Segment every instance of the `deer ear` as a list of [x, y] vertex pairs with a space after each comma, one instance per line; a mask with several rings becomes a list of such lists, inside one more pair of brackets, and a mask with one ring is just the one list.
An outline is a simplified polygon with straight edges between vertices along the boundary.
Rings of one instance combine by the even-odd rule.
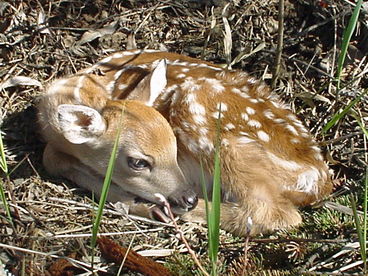
[[103, 134], [105, 132], [106, 126], [105, 122], [102, 116], [96, 110], [86, 106], [78, 105], [63, 104], [58, 106], [58, 123], [59, 128], [66, 139], [70, 142], [74, 144], [80, 144], [88, 142]]
[[127, 98], [143, 102], [148, 106], [152, 106], [155, 101], [167, 84], [167, 79], [166, 75], [167, 69], [167, 64], [165, 59], [163, 59], [158, 62], [158, 64], [154, 70], [144, 78], [130, 94]]

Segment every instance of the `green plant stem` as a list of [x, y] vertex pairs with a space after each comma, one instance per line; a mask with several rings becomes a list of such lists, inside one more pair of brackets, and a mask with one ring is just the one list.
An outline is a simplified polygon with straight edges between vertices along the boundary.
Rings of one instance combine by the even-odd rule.
[[122, 110], [121, 115], [119, 122], [119, 127], [117, 131], [114, 144], [106, 172], [102, 189], [98, 208], [95, 219], [93, 225], [91, 242], [92, 254], [92, 268], [93, 270], [94, 256], [94, 249], [96, 245], [97, 240], [97, 236], [101, 220], [109, 189], [111, 182], [115, 164], [115, 162], [119, 147], [119, 142], [122, 129], [123, 117], [124, 112], [125, 108], [123, 106]]
[[363, 2], [362, 0], [358, 0], [358, 1], [355, 7], [352, 15], [350, 19], [347, 27], [344, 32], [343, 37], [341, 48], [341, 51], [338, 60], [338, 65], [336, 78], [337, 82], [337, 94], [339, 93], [340, 89], [341, 74], [344, 64], [349, 44], [354, 31], [358, 20], [361, 7]]

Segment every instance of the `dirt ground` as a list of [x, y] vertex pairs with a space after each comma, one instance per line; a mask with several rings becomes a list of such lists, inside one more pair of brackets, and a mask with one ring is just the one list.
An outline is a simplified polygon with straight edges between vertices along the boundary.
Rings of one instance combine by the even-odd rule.
[[[76, 275], [88, 269], [91, 254], [90, 237], [94, 203], [89, 193], [62, 179], [51, 178], [44, 170], [41, 162], [44, 145], [39, 137], [36, 114], [37, 99], [51, 81], [89, 66], [111, 52], [126, 49], [129, 36], [134, 38], [138, 48], [162, 49], [199, 58], [219, 64], [231, 62], [233, 68], [246, 71], [270, 84], [274, 67], [278, 25], [278, 0], [245, 1], [241, 0], [173, 0], [169, 1], [129, 0], [60, 0], [56, 1], [38, 0], [0, 1], [0, 122], [10, 176], [3, 175], [2, 181], [12, 214], [12, 223], [7, 219], [4, 208], [0, 208], [0, 265], [15, 275], [45, 275], [58, 258], [68, 256], [81, 262], [78, 267], [66, 272], [60, 267], [58, 275]], [[246, 275], [352, 275], [362, 275], [362, 265], [356, 228], [353, 219], [350, 198], [354, 194], [360, 210], [363, 198], [363, 184], [367, 166], [367, 143], [359, 123], [367, 128], [368, 114], [368, 97], [364, 95], [334, 127], [324, 134], [322, 129], [331, 118], [368, 88], [368, 5], [362, 9], [358, 25], [348, 49], [348, 56], [342, 74], [342, 89], [337, 93], [334, 79], [343, 32], [352, 13], [353, 0], [285, 0], [284, 29], [284, 44], [280, 75], [273, 90], [284, 99], [309, 128], [320, 144], [334, 176], [334, 192], [329, 198], [302, 211], [304, 222], [298, 229], [251, 238], [245, 256], [243, 239], [221, 231], [219, 260], [221, 275], [240, 275], [244, 270]], [[162, 263], [175, 275], [199, 275], [198, 270], [172, 225], [128, 217], [115, 206], [109, 205], [103, 218], [100, 231], [122, 246], [128, 247], [131, 242], [133, 249]], [[202, 264], [208, 268], [206, 227], [181, 222], [182, 229], [193, 250], [197, 253]], [[115, 275], [119, 267], [104, 261], [97, 249], [95, 261], [101, 275]], [[230, 57], [224, 50], [224, 17], [230, 23], [232, 47]], [[123, 270], [126, 275], [138, 275], [134, 272]]]

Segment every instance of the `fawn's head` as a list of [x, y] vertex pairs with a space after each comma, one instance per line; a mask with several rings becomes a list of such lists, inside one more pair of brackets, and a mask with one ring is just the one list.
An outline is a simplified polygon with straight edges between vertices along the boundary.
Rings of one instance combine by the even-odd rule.
[[78, 156], [80, 160], [101, 175], [105, 174], [108, 161], [119, 128], [121, 128], [118, 153], [116, 159], [112, 181], [123, 190], [140, 198], [154, 203], [161, 204], [161, 200], [154, 194], [161, 194], [171, 203], [174, 213], [181, 214], [195, 207], [197, 200], [197, 196], [192, 188], [186, 180], [177, 162], [177, 147], [175, 135], [166, 119], [157, 111], [141, 102], [128, 100], [129, 101], [108, 101], [106, 106], [100, 113], [96, 110], [87, 106], [62, 104], [58, 107], [59, 127], [65, 138], [72, 144], [74, 149], [78, 151]]

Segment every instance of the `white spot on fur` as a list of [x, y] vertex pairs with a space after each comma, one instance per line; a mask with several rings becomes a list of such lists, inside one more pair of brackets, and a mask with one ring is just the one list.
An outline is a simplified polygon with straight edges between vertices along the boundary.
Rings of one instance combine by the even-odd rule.
[[190, 129], [191, 125], [188, 121], [182, 121], [181, 124], [183, 128], [183, 129], [188, 130]]
[[184, 73], [186, 73], [190, 71], [190, 69], [188, 68], [183, 68], [180, 70]]
[[237, 140], [238, 143], [241, 144], [246, 144], [250, 143], [255, 142], [255, 140], [245, 136], [241, 136], [243, 137], [239, 137]]
[[258, 103], [259, 102], [258, 99], [250, 99], [250, 102], [254, 103]]
[[296, 144], [300, 143], [300, 140], [296, 138], [292, 138], [290, 141], [291, 143]]
[[297, 191], [315, 194], [319, 193], [318, 192], [318, 182], [320, 175], [317, 169], [313, 168], [300, 174], [297, 181], [296, 188]]
[[106, 85], [106, 89], [109, 95], [110, 94], [114, 91], [114, 89], [116, 82], [114, 79], [113, 81], [111, 81]]
[[310, 148], [318, 153], [320, 153], [321, 150], [320, 149], [318, 146], [311, 146]]
[[201, 115], [205, 115], [206, 111], [205, 112], [205, 107], [194, 100], [195, 101], [192, 101], [189, 105], [189, 112], [191, 112], [193, 114]]
[[246, 107], [246, 112], [250, 115], [254, 115], [255, 114], [255, 110], [254, 109], [250, 107]]
[[235, 129], [235, 125], [231, 123], [229, 123], [225, 125], [224, 128], [225, 130], [229, 131], [230, 130]]
[[213, 151], [214, 147], [213, 143], [212, 143], [207, 137], [203, 136], [199, 138], [199, 147], [204, 151], [208, 153], [211, 153]]
[[181, 85], [182, 89], [185, 90], [190, 91], [188, 92], [193, 92], [199, 90], [201, 87], [198, 83], [194, 82], [193, 78], [189, 77], [187, 78], [186, 78], [184, 82]]
[[257, 132], [257, 135], [259, 139], [265, 142], [269, 142], [270, 138], [270, 136], [265, 132], [261, 130]]
[[171, 61], [169, 60], [168, 59], [167, 64], [176, 66], [191, 67], [202, 67], [207, 68], [218, 71], [222, 71], [222, 68], [217, 68], [219, 67], [212, 66], [202, 63], [201, 64], [197, 63], [189, 63], [184, 61], [178, 60]]
[[206, 136], [208, 132], [208, 129], [204, 127], [201, 127], [198, 129], [198, 133], [202, 135], [202, 136]]
[[194, 102], [196, 101], [197, 97], [197, 95], [192, 93], [188, 93], [184, 98], [184, 102], [189, 105]]
[[165, 52], [165, 51], [150, 49], [144, 49], [146, 50], [142, 50], [141, 52], [150, 53]]
[[228, 147], [230, 143], [229, 143], [228, 139], [224, 138], [223, 140], [222, 138], [221, 144], [222, 146], [227, 147]]
[[264, 116], [269, 119], [272, 120], [273, 120], [274, 116], [275, 117], [274, 113], [270, 110], [265, 110], [264, 112]]
[[201, 115], [195, 114], [197, 115], [193, 115], [193, 120], [195, 124], [202, 125], [206, 124], [207, 120], [206, 119], [203, 115]]
[[212, 113], [212, 117], [216, 119], [219, 119], [220, 117], [220, 119], [224, 117], [223, 113], [219, 111], [215, 111], [217, 112]]
[[274, 119], [274, 122], [280, 124], [282, 124], [286, 122], [285, 120], [281, 118], [276, 118], [278, 119]]
[[112, 56], [112, 58], [117, 59], [122, 58], [124, 55], [124, 51], [123, 53], [121, 52], [119, 53], [114, 53]]
[[178, 74], [176, 77], [179, 79], [185, 78], [187, 76], [184, 74]]
[[290, 131], [293, 135], [298, 136], [299, 134], [299, 132], [291, 125], [286, 125], [285, 128]]
[[278, 109], [281, 108], [280, 104], [274, 101], [270, 101], [270, 102], [274, 107]]
[[242, 93], [240, 89], [234, 87], [230, 90], [234, 93], [237, 94], [241, 94]]
[[119, 79], [123, 72], [126, 71], [127, 68], [123, 68], [123, 69], [116, 71], [114, 75], [114, 79], [115, 81]]
[[228, 110], [228, 108], [226, 104], [222, 102], [221, 102], [217, 104], [216, 109], [219, 111], [224, 112]]
[[241, 113], [241, 117], [243, 120], [248, 121], [249, 119], [249, 117], [247, 113]]
[[199, 80], [204, 81], [210, 85], [211, 86], [211, 90], [216, 93], [220, 93], [225, 91], [225, 87], [222, 85], [221, 81], [213, 78], [199, 78]]
[[288, 113], [287, 118], [295, 122], [299, 122], [298, 121], [297, 117], [293, 114], [289, 114]]
[[272, 162], [277, 166], [279, 166], [287, 170], [294, 171], [298, 170], [302, 168], [302, 166], [294, 161], [291, 161], [280, 158], [272, 153], [271, 152], [267, 152], [267, 154]]
[[129, 86], [127, 84], [121, 83], [118, 85], [118, 89], [121, 90], [123, 90], [127, 88]]
[[258, 128], [262, 128], [260, 127], [262, 126], [260, 122], [256, 120], [249, 120], [247, 124], [252, 127]]
[[317, 160], [322, 161], [323, 159], [322, 155], [318, 153], [316, 153], [315, 155], [314, 153], [314, 158]]

